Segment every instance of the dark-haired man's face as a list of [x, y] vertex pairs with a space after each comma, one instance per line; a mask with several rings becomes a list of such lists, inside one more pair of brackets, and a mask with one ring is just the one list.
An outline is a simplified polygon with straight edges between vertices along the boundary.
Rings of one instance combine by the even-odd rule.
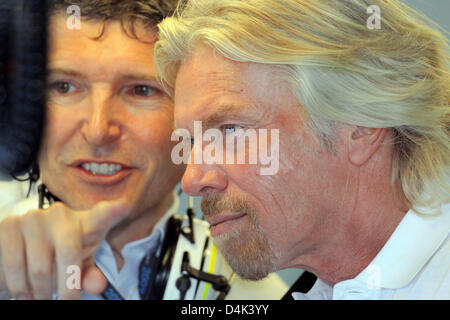
[[153, 47], [157, 35], [137, 24], [136, 31], [141, 41], [129, 37], [123, 30], [119, 22], [111, 22], [106, 25], [105, 32], [99, 40], [94, 38], [99, 35], [102, 23], [95, 21], [82, 21], [80, 30], [71, 30], [66, 27], [66, 15], [58, 15], [51, 18], [50, 29], [50, 46], [48, 66], [48, 109], [45, 135], [39, 158], [40, 169], [43, 181], [54, 194], [75, 210], [89, 208], [99, 201], [120, 198], [126, 198], [134, 209], [141, 212], [149, 209], [167, 195], [179, 179], [183, 168], [175, 166], [170, 159], [170, 153], [173, 146], [169, 140], [173, 128], [173, 103], [159, 87], [153, 59]]

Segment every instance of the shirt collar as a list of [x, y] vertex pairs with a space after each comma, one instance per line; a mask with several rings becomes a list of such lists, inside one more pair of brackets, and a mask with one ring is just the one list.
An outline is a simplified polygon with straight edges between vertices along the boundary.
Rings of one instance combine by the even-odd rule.
[[142, 248], [142, 251], [145, 252], [148, 250], [148, 244], [154, 241], [155, 237], [159, 240], [164, 238], [166, 226], [167, 222], [171, 216], [178, 212], [179, 208], [179, 197], [174, 190], [173, 195], [173, 200], [172, 204], [165, 214], [155, 225], [151, 233], [147, 237], [125, 244], [122, 250], [122, 253], [131, 249], [132, 248]]
[[311, 289], [306, 293], [296, 292], [292, 292], [292, 296], [294, 300], [331, 300], [331, 299], [333, 295], [333, 290], [331, 286], [319, 279], [316, 279], [316, 281]]
[[[136, 260], [137, 264], [150, 250], [156, 250], [159, 243], [164, 237], [165, 233], [165, 227], [169, 218], [174, 214], [178, 212], [179, 206], [179, 197], [175, 191], [174, 192], [173, 203], [162, 218], [156, 223], [151, 233], [146, 237], [125, 244], [121, 251], [122, 255], [126, 261]], [[97, 264], [109, 279], [111, 279], [115, 269], [109, 270], [108, 266], [115, 265], [114, 257], [111, 249], [107, 241], [105, 239], [101, 244], [95, 258]]]
[[[337, 287], [345, 282], [352, 281], [357, 283], [366, 285], [368, 289], [384, 288], [391, 289], [401, 288], [409, 284], [445, 240], [448, 236], [450, 229], [450, 203], [442, 206], [442, 211], [438, 214], [419, 214], [411, 210], [408, 211], [384, 246], [372, 261], [356, 278], [336, 284]], [[317, 281], [308, 293], [304, 294], [297, 292], [291, 293], [295, 300], [312, 299], [330, 299], [333, 294], [333, 287], [329, 286], [319, 279]]]
[[413, 211], [409, 210], [386, 243], [380, 251], [372, 261], [355, 279], [373, 286], [391, 289], [400, 288], [405, 286], [410, 283], [436, 251], [447, 237], [450, 230], [450, 203], [442, 206], [442, 211], [438, 214], [420, 214]]

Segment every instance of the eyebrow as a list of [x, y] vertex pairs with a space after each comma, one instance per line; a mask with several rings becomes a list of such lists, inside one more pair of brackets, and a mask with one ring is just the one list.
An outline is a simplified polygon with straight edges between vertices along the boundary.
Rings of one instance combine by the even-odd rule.
[[60, 74], [69, 75], [71, 76], [82, 77], [82, 74], [78, 71], [72, 69], [58, 68], [48, 68], [47, 73], [49, 75], [56, 74]]
[[[158, 82], [158, 76], [140, 72], [130, 72], [132, 73], [128, 73], [121, 75], [120, 76], [120, 80], [125, 81], [134, 81], [132, 80], [147, 81]], [[85, 77], [83, 73], [77, 70], [68, 68], [48, 68], [48, 75], [57, 74], [61, 74], [81, 78]]]
[[120, 78], [123, 80], [139, 80], [150, 81], [159, 82], [158, 79], [159, 79], [156, 75], [152, 75], [141, 73], [127, 73], [129, 74], [122, 75]]
[[213, 128], [224, 122], [233, 118], [237, 119], [248, 118], [247, 115], [251, 115], [255, 114], [256, 110], [247, 107], [243, 105], [224, 104], [220, 106], [214, 110], [211, 114], [202, 119], [199, 119], [199, 121], [202, 121], [202, 126], [204, 129]]
[[221, 123], [225, 120], [234, 117], [243, 115], [242, 114], [242, 113], [237, 106], [229, 105], [223, 105], [219, 107], [214, 111], [214, 112], [205, 118], [202, 122], [204, 127], [209, 128], [214, 127]]

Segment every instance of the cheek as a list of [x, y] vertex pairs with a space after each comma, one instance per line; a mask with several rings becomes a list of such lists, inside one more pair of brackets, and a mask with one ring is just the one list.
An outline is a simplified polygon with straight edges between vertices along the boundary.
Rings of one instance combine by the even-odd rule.
[[[291, 230], [294, 222], [298, 220], [292, 213], [293, 203], [288, 201], [283, 188], [283, 182], [280, 175], [268, 176], [261, 176], [250, 171], [241, 172], [241, 181], [232, 181], [233, 188], [237, 188], [238, 192], [242, 192], [255, 209], [257, 218], [263, 237], [269, 239], [273, 246], [278, 251], [282, 248], [292, 234]], [[235, 179], [239, 179], [238, 172], [234, 172]]]
[[280, 218], [284, 220], [283, 215], [285, 215], [289, 205], [285, 200], [283, 177], [279, 174], [270, 176], [261, 176], [258, 172], [257, 166], [247, 165], [229, 165], [224, 168], [228, 176], [230, 188], [229, 193], [243, 194], [256, 210], [260, 222], [262, 226], [266, 226], [272, 224], [276, 221], [281, 222]]
[[[283, 139], [281, 135], [279, 146], [279, 169], [274, 175], [261, 175], [260, 172], [261, 167], [268, 167], [259, 165], [228, 165], [224, 167], [231, 183], [230, 184], [248, 196], [250, 200], [256, 207], [262, 227], [268, 232], [277, 230], [282, 232], [279, 236], [283, 238], [294, 224], [298, 224], [299, 218], [307, 212], [311, 212], [312, 206], [309, 201], [307, 194], [312, 191], [308, 188], [314, 188], [314, 184], [317, 167], [311, 166], [311, 158], [317, 157], [311, 153], [317, 151], [300, 149], [302, 144], [297, 143], [291, 139]], [[307, 139], [301, 138], [304, 145]]]
[[[43, 166], [48, 162], [53, 162], [70, 139], [76, 125], [75, 116], [70, 110], [65, 110], [61, 108], [49, 107], [46, 113], [46, 122], [40, 149], [39, 160], [40, 165]], [[67, 119], [72, 119], [73, 121], [68, 122]]]
[[296, 212], [293, 211], [292, 216], [296, 214], [303, 219], [315, 219], [314, 217], [319, 212], [328, 212], [333, 209], [333, 204], [335, 199], [340, 198], [345, 189], [345, 181], [342, 168], [344, 160], [342, 156], [335, 156], [330, 153], [323, 144], [313, 137], [306, 133], [302, 133], [288, 143], [282, 146], [280, 165], [280, 174], [282, 177], [282, 188], [286, 193], [280, 196], [283, 201], [289, 203], [293, 208], [297, 208]]

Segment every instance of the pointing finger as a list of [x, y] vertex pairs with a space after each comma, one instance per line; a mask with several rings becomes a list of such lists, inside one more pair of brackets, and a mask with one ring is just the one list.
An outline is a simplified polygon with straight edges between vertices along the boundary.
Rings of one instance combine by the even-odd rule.
[[83, 290], [92, 294], [101, 294], [107, 286], [107, 279], [99, 268], [94, 264], [93, 259], [92, 259], [87, 262], [85, 262], [83, 270], [81, 285]]
[[109, 230], [127, 217], [130, 212], [128, 204], [123, 200], [114, 200], [116, 201], [105, 202], [101, 202], [95, 205], [91, 210], [87, 211], [82, 214], [81, 223], [83, 242], [83, 247], [97, 246], [104, 240]]

